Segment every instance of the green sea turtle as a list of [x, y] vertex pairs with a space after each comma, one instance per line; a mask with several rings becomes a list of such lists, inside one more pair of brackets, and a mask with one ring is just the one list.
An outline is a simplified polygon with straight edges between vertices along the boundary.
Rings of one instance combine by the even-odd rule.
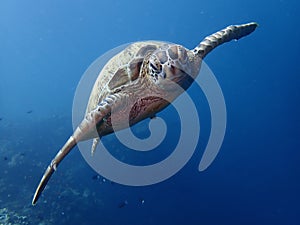
[[135, 124], [140, 121], [146, 118], [152, 118], [155, 114], [163, 109], [185, 90], [189, 87], [200, 71], [201, 62], [206, 55], [216, 47], [226, 42], [239, 39], [253, 32], [257, 26], [256, 22], [247, 24], [230, 26], [207, 37], [197, 46], [193, 49], [189, 50], [180, 45], [156, 41], [137, 42], [130, 45], [120, 53], [111, 58], [101, 71], [95, 83], [90, 96], [85, 116], [83, 120], [54, 158], [46, 170], [37, 188], [32, 201], [32, 205], [36, 203], [47, 183], [59, 164], [78, 142], [89, 139], [93, 139], [92, 153], [94, 151], [99, 140], [103, 136]]

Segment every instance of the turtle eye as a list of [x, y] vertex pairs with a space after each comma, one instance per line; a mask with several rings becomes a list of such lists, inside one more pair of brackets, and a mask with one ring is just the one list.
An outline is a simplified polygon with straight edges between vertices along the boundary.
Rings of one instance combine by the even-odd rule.
[[157, 70], [157, 69], [152, 62], [151, 64], [150, 62], [150, 66], [153, 70]]
[[150, 65], [151, 69], [152, 69], [156, 72], [160, 72], [159, 68], [157, 68], [157, 66], [152, 63], [150, 63]]

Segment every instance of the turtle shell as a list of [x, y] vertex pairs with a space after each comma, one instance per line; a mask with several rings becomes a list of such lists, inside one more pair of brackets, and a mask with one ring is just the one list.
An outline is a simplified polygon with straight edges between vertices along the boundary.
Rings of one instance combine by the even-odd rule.
[[[94, 109], [104, 98], [111, 94], [116, 93], [139, 79], [145, 79], [140, 76], [140, 70], [143, 63], [145, 57], [160, 47], [166, 44], [166, 42], [148, 41], [144, 42], [136, 42], [131, 44], [122, 51], [110, 59], [100, 72], [96, 80], [90, 95], [89, 101], [87, 107], [86, 113], [88, 113]], [[122, 94], [122, 92], [119, 93]]]

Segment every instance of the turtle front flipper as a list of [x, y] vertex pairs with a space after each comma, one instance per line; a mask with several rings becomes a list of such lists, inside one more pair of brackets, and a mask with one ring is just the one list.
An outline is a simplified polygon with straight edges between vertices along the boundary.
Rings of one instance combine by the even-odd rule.
[[49, 180], [56, 169], [58, 165], [63, 159], [72, 149], [76, 144], [76, 142], [73, 136], [71, 136], [65, 144], [57, 154], [51, 162], [49, 166], [47, 168], [37, 188], [32, 201], [32, 204], [35, 205], [40, 196], [42, 192], [46, 186]]
[[254, 31], [258, 25], [257, 23], [253, 22], [249, 23], [240, 25], [233, 25], [229, 26], [224, 29], [217, 32], [205, 38], [193, 51], [194, 54], [198, 56], [202, 59], [211, 51], [218, 46], [226, 42], [228, 42], [232, 40], [237, 40], [243, 37], [248, 35]]
[[110, 113], [111, 109], [110, 104], [99, 104], [96, 109], [86, 115], [84, 119], [76, 129], [73, 134], [68, 140], [65, 144], [60, 150], [51, 162], [47, 168], [37, 188], [32, 201], [32, 204], [35, 205], [46, 185], [59, 164], [69, 153], [76, 145], [78, 142], [89, 139], [93, 138], [97, 135], [96, 124], [102, 120], [106, 116]]

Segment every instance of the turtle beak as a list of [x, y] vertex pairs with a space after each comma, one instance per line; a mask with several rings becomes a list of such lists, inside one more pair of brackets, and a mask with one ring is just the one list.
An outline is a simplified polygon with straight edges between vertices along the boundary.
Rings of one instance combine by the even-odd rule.
[[165, 70], [166, 78], [179, 85], [185, 90], [192, 84], [193, 80], [192, 76], [187, 73], [183, 70], [176, 66], [172, 65], [169, 67], [165, 65], [164, 72]]

